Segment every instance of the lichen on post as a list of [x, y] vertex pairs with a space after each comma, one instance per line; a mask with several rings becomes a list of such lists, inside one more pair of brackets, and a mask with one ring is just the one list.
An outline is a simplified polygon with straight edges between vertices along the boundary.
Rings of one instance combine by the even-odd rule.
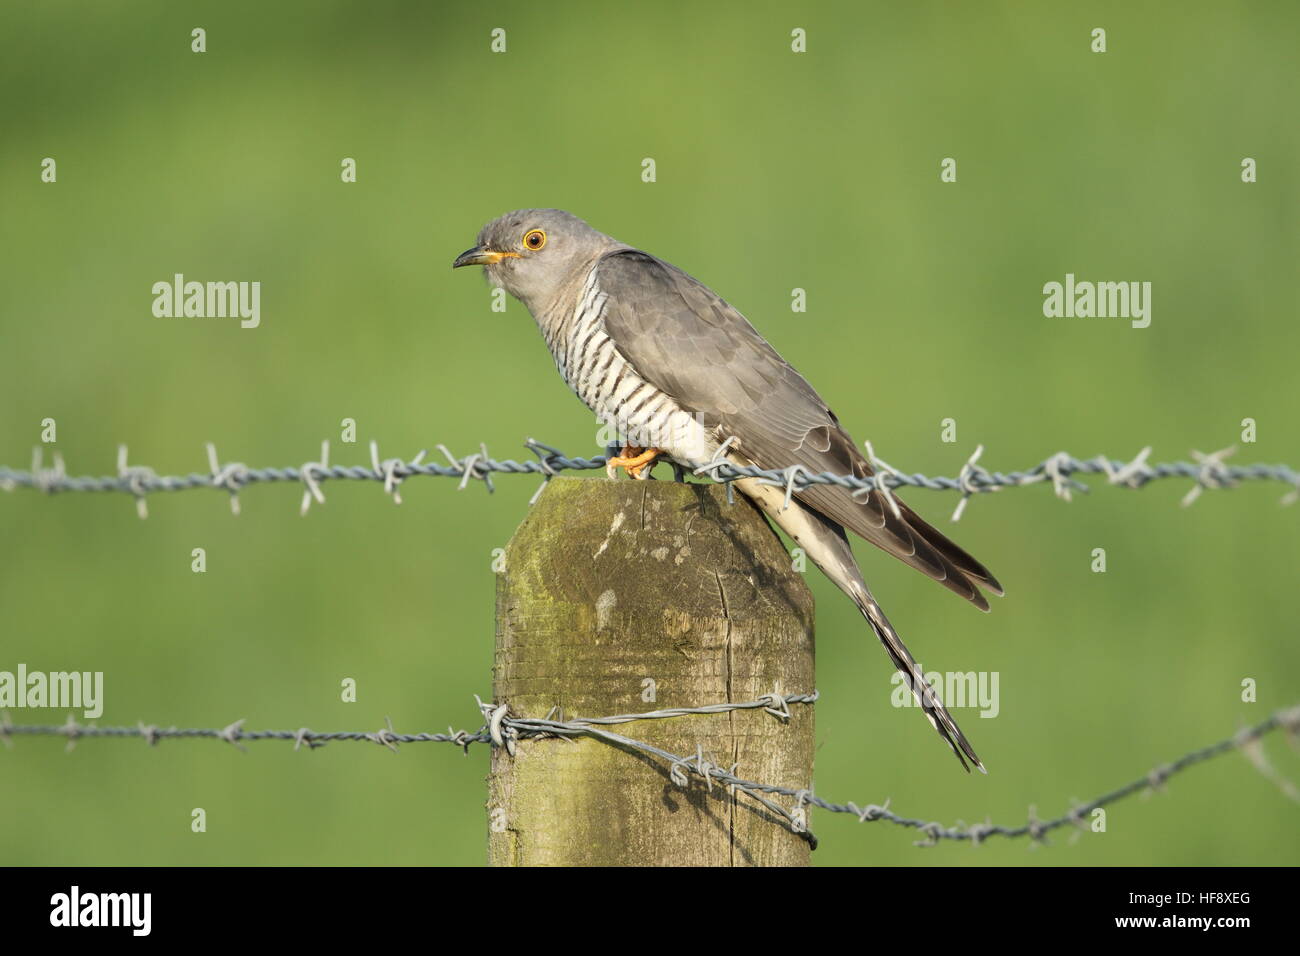
[[[498, 578], [494, 697], [517, 716], [544, 717], [555, 707], [568, 719], [757, 699], [779, 687], [785, 694], [814, 690], [813, 597], [768, 521], [741, 495], [730, 505], [720, 484], [559, 478], [552, 479], [511, 540]], [[521, 742], [514, 757], [494, 749], [488, 784], [489, 858], [496, 865], [803, 865], [809, 861], [809, 842], [750, 798], [695, 778], [680, 788], [662, 762], [597, 741], [546, 739]], [[812, 787], [813, 707], [795, 705], [786, 721], [760, 709], [632, 722], [612, 729], [684, 757], [701, 750], [706, 758], [745, 777], [798, 789]]]

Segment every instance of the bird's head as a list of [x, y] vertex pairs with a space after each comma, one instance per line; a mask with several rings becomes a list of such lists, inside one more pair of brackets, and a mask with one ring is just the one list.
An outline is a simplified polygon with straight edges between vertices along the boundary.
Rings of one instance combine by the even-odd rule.
[[489, 283], [504, 288], [536, 314], [556, 298], [580, 274], [586, 274], [581, 268], [617, 243], [573, 215], [559, 209], [528, 209], [514, 211], [489, 222], [479, 233], [476, 245], [455, 258], [452, 268], [482, 264]]

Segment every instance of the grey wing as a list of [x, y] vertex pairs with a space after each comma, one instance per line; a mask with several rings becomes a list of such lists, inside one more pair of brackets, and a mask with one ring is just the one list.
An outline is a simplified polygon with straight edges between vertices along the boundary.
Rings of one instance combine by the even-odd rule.
[[[604, 315], [605, 328], [619, 351], [641, 377], [673, 398], [685, 410], [698, 414], [706, 427], [717, 428], [722, 437], [736, 436], [732, 448], [761, 468], [779, 469], [798, 464], [811, 471], [869, 476], [872, 468], [830, 409], [806, 380], [769, 345], [741, 314], [705, 286], [672, 265], [635, 249], [610, 253], [597, 263], [597, 285], [608, 297]], [[977, 585], [1001, 594], [1001, 587], [986, 568], [900, 502], [897, 516], [878, 492], [854, 498], [848, 489], [832, 485], [814, 485], [795, 493], [800, 501], [951, 589], [985, 611], [989, 607]]]

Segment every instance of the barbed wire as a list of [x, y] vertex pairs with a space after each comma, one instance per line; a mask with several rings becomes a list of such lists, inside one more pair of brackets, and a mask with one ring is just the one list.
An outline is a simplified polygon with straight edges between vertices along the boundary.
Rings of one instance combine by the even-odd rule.
[[[533, 474], [548, 479], [561, 472], [607, 468], [609, 456], [573, 457], [531, 438], [524, 443], [537, 460], [493, 460], [483, 444], [477, 453], [458, 458], [443, 445], [436, 446], [448, 463], [425, 462], [426, 449], [411, 459], [381, 458], [377, 442], [370, 442], [371, 466], [329, 464], [329, 440], [322, 442], [320, 459], [297, 466], [252, 468], [240, 462], [221, 462], [212, 443], [207, 443], [208, 471], [177, 475], [159, 475], [152, 467], [128, 464], [127, 446], [119, 445], [116, 475], [70, 476], [58, 451], [53, 454], [53, 467], [44, 466], [42, 448], [36, 447], [29, 471], [0, 466], [0, 489], [30, 488], [46, 492], [116, 492], [134, 495], [140, 517], [147, 517], [147, 495], [201, 488], [224, 489], [230, 496], [232, 513], [239, 514], [239, 493], [248, 485], [285, 482], [303, 484], [302, 513], [306, 514], [312, 502], [325, 503], [322, 483], [332, 480], [376, 481], [400, 505], [402, 482], [416, 476], [460, 478], [459, 490], [477, 479], [493, 492], [493, 474]], [[749, 476], [786, 490], [786, 506], [794, 492], [818, 484], [833, 484], [863, 492], [880, 489], [887, 495], [892, 489], [906, 486], [961, 493], [952, 520], [959, 520], [970, 496], [1050, 481], [1057, 496], [1069, 502], [1073, 492], [1088, 492], [1091, 488], [1073, 477], [1078, 474], [1103, 474], [1111, 485], [1136, 489], [1160, 479], [1181, 478], [1195, 482], [1181, 503], [1190, 506], [1204, 490], [1229, 488], [1245, 481], [1277, 481], [1293, 487], [1280, 501], [1286, 506], [1300, 499], [1300, 473], [1284, 464], [1227, 465], [1224, 460], [1236, 451], [1234, 446], [1208, 454], [1192, 451], [1194, 460], [1149, 464], [1150, 445], [1128, 461], [1104, 456], [1082, 459], [1061, 451], [1024, 470], [993, 473], [978, 464], [984, 450], [981, 444], [952, 478], [899, 471], [877, 457], [869, 442], [865, 445], [876, 474], [866, 477], [812, 472], [800, 465], [775, 470], [735, 464], [724, 457], [734, 438], [726, 440], [710, 462], [694, 471], [726, 484], [730, 501], [732, 481]], [[684, 470], [673, 464], [679, 481]]]
[[[1274, 712], [1267, 720], [1154, 768], [1141, 777], [1085, 803], [1077, 803], [1055, 819], [1039, 820], [1032, 806], [1025, 824], [1010, 825], [985, 823], [949, 825], [900, 815], [889, 809], [890, 799], [881, 804], [835, 803], [817, 796], [811, 788], [797, 789], [745, 779], [737, 775], [738, 764], [727, 767], [713, 763], [698, 747], [694, 755], [676, 755], [649, 743], [604, 729], [608, 726], [637, 721], [760, 709], [784, 722], [792, 716], [788, 705], [816, 703], [819, 693], [781, 695], [780, 689], [751, 701], [722, 703], [596, 718], [566, 718], [554, 708], [545, 718], [511, 717], [507, 704], [486, 703], [475, 697], [485, 722], [476, 733], [449, 728], [446, 733], [398, 733], [389, 721], [377, 731], [245, 730], [243, 718], [223, 728], [179, 728], [140, 724], [135, 727], [81, 725], [71, 715], [63, 725], [13, 725], [7, 712], [0, 715], [0, 741], [10, 747], [15, 736], [66, 736], [69, 750], [82, 738], [140, 738], [155, 746], [163, 739], [217, 739], [244, 750], [243, 741], [281, 740], [294, 742], [294, 749], [314, 749], [334, 741], [358, 741], [376, 743], [396, 752], [400, 743], [453, 743], [467, 751], [475, 742], [504, 749], [513, 757], [520, 741], [585, 737], [656, 757], [667, 765], [671, 782], [683, 788], [691, 777], [701, 779], [711, 793], [715, 784], [753, 799], [816, 848], [818, 842], [807, 825], [809, 808], [856, 816], [859, 822], [887, 822], [925, 834], [917, 846], [936, 846], [941, 840], [968, 841], [977, 846], [993, 835], [1011, 839], [1028, 836], [1037, 843], [1065, 825], [1087, 830], [1086, 815], [1137, 793], [1160, 790], [1169, 779], [1191, 767], [1238, 749], [1289, 797], [1300, 802], [1300, 790], [1268, 764], [1260, 742], [1264, 736], [1281, 728], [1294, 738], [1300, 731], [1300, 704]], [[793, 799], [790, 807], [776, 801], [777, 796]]]
[[[206, 738], [223, 740], [242, 749], [242, 741], [288, 740], [311, 749], [332, 741], [370, 741], [395, 750], [399, 744], [425, 742], [503, 746], [513, 755], [518, 740], [588, 737], [665, 760], [673, 783], [684, 787], [689, 777], [701, 778], [710, 790], [715, 783], [753, 799], [815, 846], [816, 840], [806, 826], [809, 807], [855, 816], [862, 822], [881, 820], [924, 832], [923, 846], [943, 840], [968, 840], [977, 844], [990, 836], [1042, 838], [1068, 823], [1082, 827], [1084, 815], [1132, 794], [1161, 786], [1171, 775], [1234, 749], [1241, 749], [1290, 796], [1300, 800], [1300, 791], [1273, 771], [1255, 746], [1263, 735], [1282, 727], [1294, 735], [1300, 725], [1300, 706], [1278, 712], [1261, 724], [1152, 770], [1149, 774], [1049, 821], [1038, 821], [1032, 808], [1026, 823], [1012, 826], [982, 824], [949, 826], [901, 816], [884, 805], [836, 804], [816, 796], [811, 789], [793, 789], [744, 779], [708, 759], [698, 748], [694, 755], [678, 755], [603, 728], [617, 723], [760, 708], [788, 720], [788, 704], [813, 704], [818, 695], [782, 695], [776, 691], [754, 701], [572, 720], [511, 717], [506, 706], [480, 703], [486, 723], [475, 733], [449, 728], [447, 733], [401, 734], [389, 726], [378, 731], [243, 730], [243, 719], [221, 728], [102, 727], [78, 724], [71, 716], [64, 725], [13, 725], [6, 713], [0, 723], [0, 740], [9, 745], [13, 736], [66, 736], [71, 748], [79, 738], [140, 737], [155, 745], [162, 739]], [[610, 456], [570, 457], [553, 447], [528, 438], [525, 444], [537, 460], [495, 460], [481, 444], [479, 452], [458, 458], [442, 445], [436, 446], [448, 463], [425, 462], [426, 450], [409, 460], [381, 458], [377, 443], [370, 442], [371, 467], [329, 464], [329, 441], [322, 442], [320, 459], [294, 467], [251, 468], [240, 462], [221, 462], [212, 443], [207, 444], [209, 471], [167, 476], [147, 466], [129, 464], [126, 446], [119, 446], [116, 476], [69, 476], [57, 451], [48, 469], [38, 446], [28, 472], [0, 466], [0, 489], [29, 488], [46, 492], [118, 492], [133, 495], [140, 518], [148, 517], [147, 495], [208, 487], [227, 491], [233, 513], [239, 514], [239, 493], [250, 484], [286, 482], [303, 484], [302, 513], [326, 499], [320, 485], [329, 480], [379, 481], [397, 504], [401, 503], [400, 484], [415, 476], [458, 478], [461, 491], [474, 479], [493, 491], [493, 474], [534, 474], [548, 480], [560, 472], [605, 469]], [[1075, 475], [1102, 474], [1110, 485], [1138, 489], [1157, 479], [1182, 478], [1195, 482], [1181, 502], [1190, 506], [1204, 490], [1229, 488], [1243, 481], [1277, 481], [1294, 487], [1280, 502], [1289, 505], [1300, 498], [1300, 474], [1286, 465], [1227, 466], [1233, 447], [1208, 454], [1192, 452], [1195, 461], [1149, 464], [1150, 446], [1128, 461], [1101, 456], [1083, 460], [1061, 451], [1022, 471], [992, 472], [978, 464], [984, 448], [980, 445], [953, 478], [902, 472], [878, 458], [869, 442], [865, 447], [876, 474], [870, 477], [816, 473], [798, 465], [779, 470], [737, 465], [726, 459], [729, 438], [709, 462], [694, 472], [726, 483], [729, 501], [734, 480], [748, 476], [785, 489], [787, 507], [794, 492], [818, 484], [834, 484], [861, 492], [909, 486], [962, 494], [952, 518], [958, 521], [971, 495], [1049, 482], [1057, 496], [1069, 502], [1073, 491], [1090, 491]], [[793, 808], [777, 803], [776, 797], [793, 798]], [[684, 471], [673, 462], [675, 477], [681, 481]]]

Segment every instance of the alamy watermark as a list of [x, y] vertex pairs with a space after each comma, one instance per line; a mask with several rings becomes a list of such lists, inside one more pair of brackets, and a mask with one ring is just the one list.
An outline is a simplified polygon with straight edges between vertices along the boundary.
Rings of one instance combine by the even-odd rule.
[[[1000, 681], [1000, 672], [927, 672], [924, 676], [928, 686], [919, 689], [928, 700], [941, 702], [947, 709], [970, 708], [979, 708], [981, 718], [995, 718], [1000, 711], [999, 687]], [[891, 694], [891, 704], [896, 707], [918, 706], [909, 678], [901, 672], [895, 672], [891, 677], [891, 683], [896, 687]]]
[[698, 445], [702, 448], [709, 431], [701, 412], [688, 413], [680, 410], [651, 422], [633, 420], [621, 415], [607, 413], [597, 414], [596, 443], [603, 447], [615, 445], [663, 449], [688, 449]]
[[68, 893], [55, 893], [50, 900], [51, 910], [49, 921], [52, 927], [115, 927], [130, 928], [134, 936], [148, 936], [151, 931], [151, 910], [152, 894], [147, 892], [99, 893], [83, 892], [79, 886], [72, 885]]
[[152, 291], [154, 297], [152, 312], [155, 317], [164, 318], [194, 317], [199, 318], [240, 318], [241, 328], [257, 328], [260, 323], [260, 281], [210, 281], [206, 282], [186, 281], [183, 274], [176, 273], [171, 281], [160, 281], [153, 284]]
[[55, 708], [65, 710], [81, 709], [85, 719], [97, 719], [103, 714], [103, 672], [54, 672], [28, 671], [26, 664], [20, 663], [16, 672], [0, 671], [0, 710], [23, 708]]
[[1151, 282], [1076, 281], [1074, 273], [1067, 273], [1064, 283], [1053, 281], [1046, 283], [1042, 289], [1044, 297], [1043, 312], [1045, 317], [1116, 318], [1130, 319], [1132, 328], [1147, 328], [1151, 322]]

